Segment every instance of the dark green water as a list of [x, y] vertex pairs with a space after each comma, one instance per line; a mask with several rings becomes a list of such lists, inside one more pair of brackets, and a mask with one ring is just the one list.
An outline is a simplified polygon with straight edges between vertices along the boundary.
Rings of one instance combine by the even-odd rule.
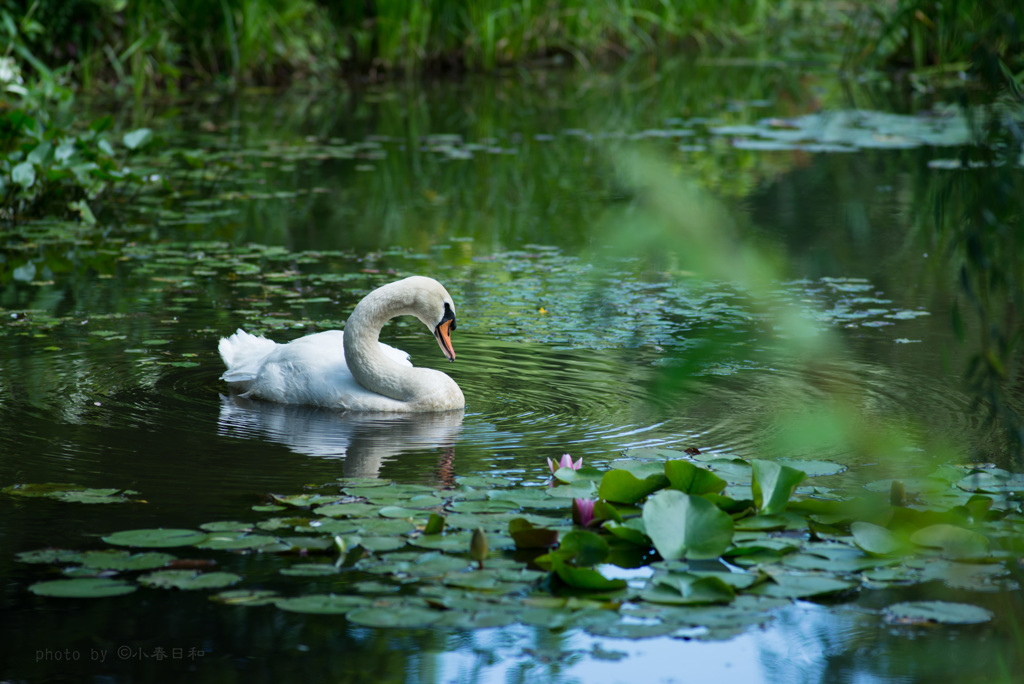
[[[685, 681], [812, 682], [1009, 681], [1019, 666], [1019, 590], [987, 593], [930, 586], [869, 590], [842, 604], [793, 603], [770, 622], [722, 639], [620, 639], [527, 625], [475, 630], [376, 630], [347, 625], [344, 619], [213, 604], [203, 592], [145, 589], [125, 597], [90, 600], [39, 598], [26, 589], [49, 571], [15, 560], [14, 553], [48, 547], [96, 549], [99, 535], [134, 527], [191, 527], [214, 520], [243, 519], [270, 495], [355, 475], [443, 486], [462, 475], [497, 474], [540, 485], [547, 477], [545, 458], [568, 452], [600, 465], [635, 447], [666, 446], [751, 458], [784, 456], [836, 460], [862, 481], [926, 472], [945, 460], [1008, 462], [998, 430], [982, 425], [957, 383], [961, 355], [948, 329], [946, 295], [928, 279], [928, 258], [912, 233], [913, 182], [948, 151], [934, 144], [838, 151], [743, 149], [740, 133], [711, 129], [805, 113], [815, 98], [845, 106], [828, 78], [801, 79], [780, 71], [699, 67], [654, 79], [650, 74], [450, 83], [362, 92], [241, 96], [119, 110], [124, 127], [146, 124], [163, 133], [169, 148], [201, 149], [208, 166], [183, 178], [169, 154], [144, 162], [179, 185], [179, 194], [142, 197], [141, 211], [121, 209], [120, 220], [93, 229], [63, 224], [32, 224], [0, 228], [0, 484], [55, 482], [136, 489], [146, 504], [92, 505], [0, 497], [1, 677], [18, 681], [269, 680], [400, 681]], [[342, 325], [353, 305], [372, 287], [415, 272], [442, 280], [457, 302], [456, 364], [443, 366], [465, 391], [464, 416], [368, 419], [309, 409], [248, 404], [226, 396], [215, 341], [240, 326], [281, 340]], [[761, 311], [729, 284], [699, 280], [671, 254], [629, 254], [628, 219], [642, 204], [613, 169], [608, 150], [618, 145], [642, 145], [710, 188], [758, 243], [785, 250], [791, 258], [772, 295], [844, 345], [844, 353], [815, 368], [789, 350]], [[786, 423], [838, 398], [855, 409], [867, 431], [904, 435], [893, 459], [839, 440], [794, 454]], [[938, 596], [987, 606], [996, 613], [990, 625], [919, 630], [882, 624], [878, 610], [894, 601]], [[384, 340], [410, 352], [416, 364], [441, 368], [443, 359], [418, 324], [396, 320]], [[242, 555], [219, 557], [225, 570], [263, 572], [273, 561]], [[683, 383], [669, 370], [688, 357], [697, 360]]]

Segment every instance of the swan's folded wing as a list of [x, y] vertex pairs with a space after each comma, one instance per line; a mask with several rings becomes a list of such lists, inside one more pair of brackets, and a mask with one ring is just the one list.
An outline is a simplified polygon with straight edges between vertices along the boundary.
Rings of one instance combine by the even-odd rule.
[[392, 360], [403, 365], [411, 367], [413, 366], [410, 360], [410, 355], [406, 352], [391, 346], [383, 343], [379, 343], [382, 351]]
[[264, 337], [249, 334], [239, 328], [234, 334], [219, 341], [218, 350], [227, 368], [221, 378], [228, 382], [248, 382], [254, 380], [264, 359], [276, 348], [276, 343]]

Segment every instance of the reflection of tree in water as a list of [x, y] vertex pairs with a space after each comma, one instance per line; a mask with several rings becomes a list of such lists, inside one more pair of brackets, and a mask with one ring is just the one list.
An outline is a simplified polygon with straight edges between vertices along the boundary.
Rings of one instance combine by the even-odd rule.
[[1024, 173], [1021, 168], [1024, 120], [1024, 111], [1019, 100], [1001, 96], [992, 106], [964, 108], [974, 124], [979, 142], [976, 146], [962, 148], [959, 169], [929, 173], [919, 206], [931, 208], [931, 213], [919, 215], [919, 222], [932, 228], [921, 232], [946, 256], [959, 293], [952, 309], [952, 326], [969, 353], [963, 377], [977, 407], [987, 411], [988, 419], [1004, 426], [1017, 454], [1024, 448], [1024, 423], [1020, 410], [1024, 397], [1024, 378], [1021, 371], [1020, 356], [1024, 326], [1020, 313], [1024, 304], [1024, 229]]

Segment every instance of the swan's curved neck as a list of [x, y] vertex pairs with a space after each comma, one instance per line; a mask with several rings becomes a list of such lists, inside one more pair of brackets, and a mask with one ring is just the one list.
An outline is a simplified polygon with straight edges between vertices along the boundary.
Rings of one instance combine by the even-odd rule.
[[345, 326], [343, 341], [346, 362], [355, 380], [363, 387], [373, 392], [401, 401], [413, 401], [421, 390], [416, 371], [389, 358], [382, 351], [378, 339], [383, 325], [392, 318], [402, 315], [416, 315], [413, 307], [414, 295], [394, 286], [399, 283], [393, 283], [372, 292], [355, 307]]

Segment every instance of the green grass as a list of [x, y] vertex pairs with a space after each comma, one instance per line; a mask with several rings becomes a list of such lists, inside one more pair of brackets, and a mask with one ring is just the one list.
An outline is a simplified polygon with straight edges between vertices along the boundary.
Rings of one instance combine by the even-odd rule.
[[985, 85], [1012, 88], [1019, 96], [1024, 71], [1024, 3], [1013, 0], [878, 0], [867, 4], [853, 16], [850, 27], [856, 49], [849, 57], [849, 68], [872, 68], [886, 71], [911, 70], [919, 74], [971, 72]]
[[807, 0], [772, 3], [761, 0], [698, 0], [687, 2], [662, 0], [429, 0], [420, 3], [401, 0], [343, 3], [303, 0], [0, 0], [0, 21], [22, 61], [46, 69], [62, 69], [87, 89], [110, 83], [129, 85], [136, 94], [179, 89], [195, 81], [284, 84], [299, 79], [435, 70], [485, 70], [559, 56], [586, 65], [598, 60], [653, 52], [680, 45], [723, 44], [757, 37], [770, 22], [794, 20], [814, 11], [816, 4]]

